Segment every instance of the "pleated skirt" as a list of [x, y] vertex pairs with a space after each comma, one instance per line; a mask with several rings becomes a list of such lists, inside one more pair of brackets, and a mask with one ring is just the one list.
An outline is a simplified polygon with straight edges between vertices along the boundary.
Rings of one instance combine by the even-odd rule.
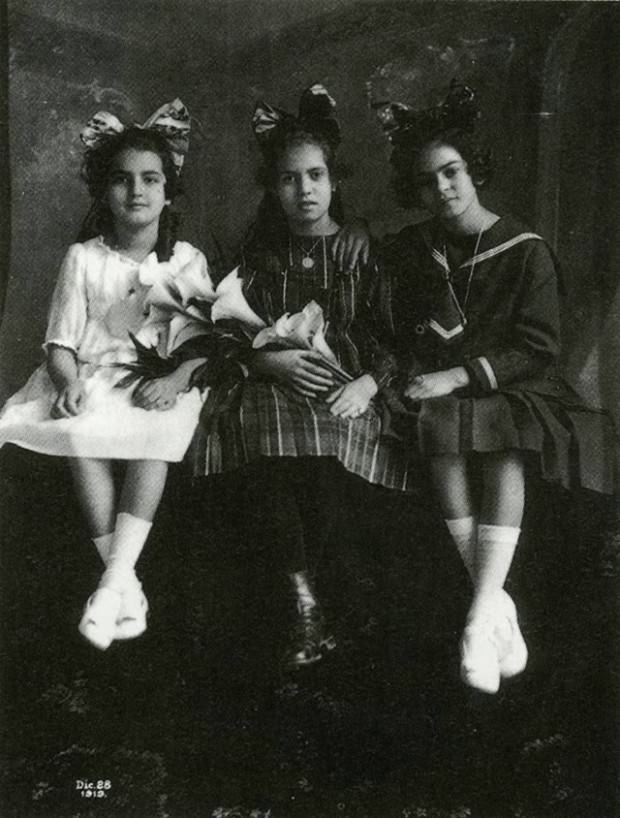
[[248, 380], [239, 386], [232, 400], [217, 388], [212, 390], [203, 409], [200, 422], [190, 449], [195, 475], [205, 475], [233, 470], [264, 457], [334, 457], [350, 472], [373, 484], [403, 491], [410, 491], [411, 485], [407, 454], [402, 442], [384, 437], [380, 413], [372, 402], [367, 412], [359, 418], [347, 420], [335, 417], [330, 413], [328, 404], [321, 400], [304, 398], [271, 382]]
[[415, 421], [415, 432], [411, 437], [416, 452], [426, 457], [445, 454], [487, 453], [515, 449], [530, 455], [543, 479], [559, 484], [568, 489], [583, 488], [609, 494], [614, 492], [615, 450], [615, 434], [611, 418], [603, 411], [584, 406], [577, 396], [572, 400], [515, 388], [506, 389], [485, 397], [458, 397], [453, 395], [421, 402]]

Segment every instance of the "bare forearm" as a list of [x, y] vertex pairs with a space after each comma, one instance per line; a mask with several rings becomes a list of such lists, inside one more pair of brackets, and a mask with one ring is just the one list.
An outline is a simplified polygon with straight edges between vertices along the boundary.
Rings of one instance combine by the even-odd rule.
[[455, 367], [450, 369], [420, 374], [413, 377], [407, 386], [404, 393], [407, 398], [414, 401], [440, 397], [451, 394], [456, 390], [467, 386], [471, 380], [467, 371], [464, 367]]
[[78, 370], [75, 355], [72, 350], [65, 348], [52, 345], [48, 348], [47, 367], [48, 373], [53, 383], [59, 391], [63, 389], [75, 382], [78, 378]]
[[455, 367], [449, 370], [448, 371], [452, 377], [456, 388], [463, 388], [469, 385], [470, 381], [470, 376], [468, 372], [464, 366], [458, 366], [460, 367]]
[[321, 354], [310, 350], [287, 349], [274, 351], [258, 351], [252, 357], [250, 365], [250, 372], [259, 378], [274, 379], [292, 388], [306, 397], [314, 397], [333, 388], [334, 382], [332, 374], [324, 364], [324, 360]]
[[377, 394], [379, 390], [377, 380], [373, 374], [369, 372], [366, 372], [356, 379], [356, 382], [361, 389], [371, 398]]

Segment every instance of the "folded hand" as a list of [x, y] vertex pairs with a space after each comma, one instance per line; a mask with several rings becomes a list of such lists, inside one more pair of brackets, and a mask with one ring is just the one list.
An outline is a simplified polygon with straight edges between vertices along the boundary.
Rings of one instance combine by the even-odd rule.
[[289, 386], [299, 394], [308, 397], [316, 397], [320, 394], [329, 391], [334, 385], [334, 378], [329, 369], [325, 366], [323, 357], [318, 353], [307, 350], [292, 349], [275, 351], [257, 352], [252, 363], [252, 369], [260, 374], [269, 376]]
[[173, 408], [177, 401], [178, 387], [177, 381], [173, 374], [168, 376], [144, 381], [135, 389], [132, 396], [132, 400], [135, 406], [148, 410], [165, 411]]
[[456, 376], [457, 369], [450, 369], [416, 376], [409, 383], [404, 392], [405, 397], [412, 401], [417, 401], [445, 396], [450, 394], [456, 389], [466, 384]]
[[75, 380], [58, 391], [56, 399], [51, 410], [51, 416], [56, 419], [65, 418], [76, 416], [83, 411], [86, 397], [83, 383], [79, 380]]
[[330, 413], [344, 419], [359, 417], [367, 411], [371, 400], [376, 394], [378, 390], [376, 382], [372, 376], [366, 374], [340, 387], [327, 397], [326, 401], [331, 404]]

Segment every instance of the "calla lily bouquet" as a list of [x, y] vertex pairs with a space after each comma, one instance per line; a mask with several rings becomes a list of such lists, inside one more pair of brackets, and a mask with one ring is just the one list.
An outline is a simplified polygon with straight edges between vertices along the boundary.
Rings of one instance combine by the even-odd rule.
[[214, 288], [210, 279], [199, 274], [194, 267], [175, 276], [165, 275], [152, 282], [146, 301], [149, 311], [145, 325], [168, 325], [168, 340], [166, 354], [162, 357], [156, 347], [148, 347], [132, 335], [137, 354], [137, 362], [121, 364], [130, 372], [116, 386], [127, 386], [138, 380], [162, 377], [174, 371], [181, 361], [191, 358], [208, 357], [208, 362], [194, 373], [193, 382], [206, 386], [218, 382], [226, 369], [230, 373], [231, 366], [238, 372], [245, 369], [245, 362], [252, 349], [296, 349], [311, 350], [321, 355], [325, 365], [342, 384], [353, 378], [341, 368], [325, 337], [327, 328], [322, 309], [315, 301], [311, 301], [299, 313], [283, 315], [270, 326], [254, 312], [243, 294], [243, 280], [239, 275], [239, 268], [235, 268]]
[[322, 309], [315, 301], [310, 301], [300, 312], [293, 314], [284, 313], [274, 324], [259, 331], [253, 339], [252, 346], [255, 350], [267, 347], [278, 349], [305, 349], [315, 351], [321, 355], [325, 366], [342, 382], [351, 381], [352, 377], [341, 368], [337, 359], [327, 342], [326, 337], [327, 326]]
[[[187, 265], [174, 276], [170, 264], [159, 264], [154, 275], [143, 274], [140, 281], [148, 287], [144, 305], [147, 317], [138, 334], [142, 339], [129, 332], [130, 337], [136, 349], [136, 361], [117, 365], [128, 370], [128, 374], [116, 383], [116, 387], [123, 388], [140, 381], [163, 377], [173, 372], [182, 360], [192, 357], [192, 349], [202, 347], [206, 339], [213, 335], [213, 326], [209, 316], [209, 307], [216, 297], [216, 293], [208, 273], [194, 264]], [[143, 338], [157, 334], [158, 328], [165, 328], [166, 345], [148, 346]]]

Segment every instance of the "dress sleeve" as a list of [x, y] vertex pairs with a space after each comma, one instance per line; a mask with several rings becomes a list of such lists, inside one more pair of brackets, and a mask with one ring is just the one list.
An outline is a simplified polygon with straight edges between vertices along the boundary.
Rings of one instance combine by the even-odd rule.
[[557, 270], [547, 246], [541, 241], [535, 241], [523, 262], [522, 281], [522, 292], [516, 303], [515, 313], [509, 319], [512, 325], [510, 333], [505, 342], [490, 346], [484, 355], [469, 360], [465, 363], [474, 390], [488, 393], [516, 381], [536, 376], [557, 359], [560, 349], [560, 319]]
[[397, 372], [397, 360], [393, 350], [394, 328], [392, 313], [391, 278], [387, 273], [373, 264], [368, 270], [369, 282], [360, 310], [356, 318], [355, 333], [359, 342], [361, 360], [364, 372], [372, 376], [380, 390], [388, 384]]
[[78, 352], [87, 321], [87, 298], [85, 274], [86, 270], [83, 244], [74, 244], [69, 249], [63, 261], [52, 297], [44, 346], [46, 350], [51, 345], [63, 347]]

